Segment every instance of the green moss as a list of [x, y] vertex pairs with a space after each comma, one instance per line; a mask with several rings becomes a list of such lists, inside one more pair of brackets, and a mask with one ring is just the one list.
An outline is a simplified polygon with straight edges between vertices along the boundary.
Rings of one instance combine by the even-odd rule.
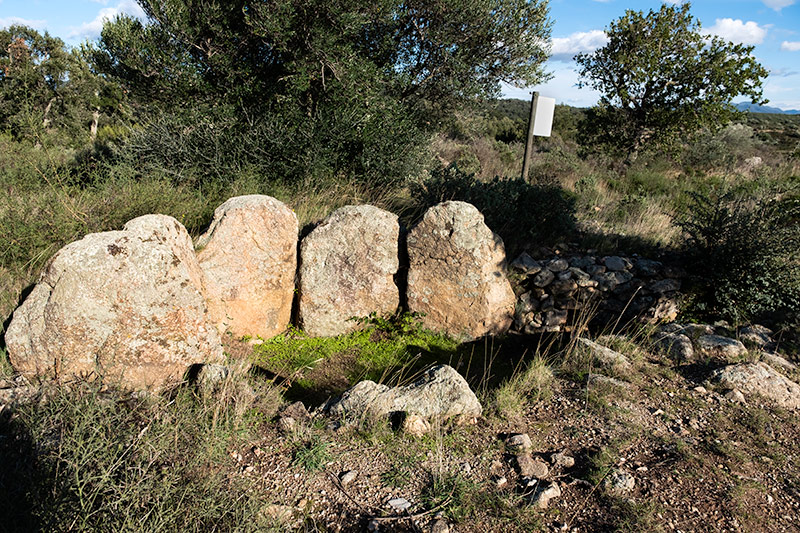
[[299, 329], [292, 327], [284, 334], [263, 342], [255, 348], [255, 364], [277, 372], [301, 373], [313, 369], [322, 362], [342, 355], [354, 358], [356, 364], [347, 370], [347, 379], [354, 380], [362, 377], [375, 380], [380, 379], [391, 369], [405, 366], [419, 360], [429, 360], [456, 352], [459, 346], [458, 342], [445, 336], [423, 329], [405, 315], [392, 319], [386, 319], [373, 317], [364, 320], [366, 328], [348, 334], [327, 338], [309, 336]]

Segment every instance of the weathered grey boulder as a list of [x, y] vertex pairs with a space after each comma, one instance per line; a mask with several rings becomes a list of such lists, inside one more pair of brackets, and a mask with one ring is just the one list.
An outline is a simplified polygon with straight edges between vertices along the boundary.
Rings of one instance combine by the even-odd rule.
[[673, 333], [669, 334], [660, 334], [655, 337], [654, 347], [657, 352], [662, 353], [668, 356], [672, 359], [678, 362], [682, 362], [691, 361], [694, 356], [694, 349], [690, 338], [684, 334], [678, 333]]
[[739, 340], [717, 335], [702, 335], [696, 341], [694, 347], [696, 351], [700, 356], [718, 359], [732, 362], [748, 353], [746, 348]]
[[161, 215], [148, 215], [129, 222], [124, 230], [92, 234], [61, 249], [46, 267], [39, 282], [25, 301], [16, 311], [6, 334], [9, 358], [14, 368], [25, 376], [70, 379], [74, 377], [103, 377], [106, 381], [136, 389], [156, 389], [180, 380], [191, 365], [201, 363], [222, 363], [223, 355], [219, 335], [208, 319], [200, 284], [201, 274], [194, 255], [191, 239], [183, 226], [173, 218]]
[[364, 317], [374, 312], [380, 315], [394, 312], [399, 307], [399, 291], [393, 279], [399, 268], [398, 252], [399, 226], [397, 216], [373, 206], [345, 206], [337, 210], [304, 238], [301, 244], [301, 263], [299, 271], [299, 315], [302, 328], [311, 336], [336, 336], [356, 329], [359, 325], [353, 318]]
[[761, 348], [765, 347], [773, 342], [772, 337], [773, 331], [761, 325], [756, 324], [741, 328], [738, 333], [738, 337], [741, 342], [746, 345]]
[[726, 388], [737, 389], [745, 394], [758, 394], [772, 401], [782, 407], [796, 409], [800, 409], [800, 386], [777, 372], [763, 362], [755, 363], [742, 363], [723, 367], [714, 371], [709, 379], [712, 383], [716, 383]]
[[440, 417], [444, 418], [480, 416], [482, 409], [481, 404], [462, 376], [448, 365], [439, 365], [429, 369], [416, 381], [410, 385], [393, 388], [367, 380], [359, 383], [344, 393], [340, 399], [328, 407], [330, 415], [358, 419], [365, 416], [379, 417], [398, 412], [425, 417]]
[[512, 323], [515, 300], [514, 294], [505, 274], [505, 253], [502, 240], [485, 225], [483, 215], [472, 205], [462, 202], [451, 201], [442, 203], [429, 209], [420, 223], [410, 231], [408, 238], [409, 269], [408, 278], [408, 306], [411, 312], [424, 313], [423, 324], [428, 328], [446, 333], [461, 340], [468, 341], [490, 334], [504, 333]]
[[229, 331], [236, 337], [248, 336], [270, 338], [285, 330], [290, 321], [295, 284], [298, 226], [297, 216], [285, 204], [269, 196], [251, 195], [231, 198], [217, 208], [208, 231], [198, 239], [198, 261], [203, 273], [204, 291], [211, 319], [221, 334]]
[[595, 361], [604, 367], [613, 369], [615, 372], [623, 374], [630, 372], [633, 368], [628, 358], [622, 354], [588, 339], [580, 337], [577, 340], [578, 344], [586, 348], [590, 353]]

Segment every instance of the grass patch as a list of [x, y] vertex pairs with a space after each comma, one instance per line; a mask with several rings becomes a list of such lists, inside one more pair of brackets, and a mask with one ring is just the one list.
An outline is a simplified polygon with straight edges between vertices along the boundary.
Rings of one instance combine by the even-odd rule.
[[658, 517], [659, 508], [657, 504], [651, 501], [647, 502], [637, 502], [631, 499], [615, 497], [611, 500], [610, 511], [615, 518], [614, 531], [622, 533], [658, 533], [664, 531], [662, 524], [663, 520]]
[[[323, 362], [341, 354], [352, 354], [356, 363], [346, 370], [349, 383], [362, 379], [382, 380], [393, 369], [403, 367], [421, 358], [429, 360], [448, 356], [458, 350], [459, 344], [448, 337], [416, 327], [393, 327], [394, 323], [381, 318], [379, 322], [368, 323], [365, 328], [348, 334], [330, 338], [313, 338], [296, 328], [291, 328], [284, 334], [270, 339], [255, 347], [255, 364], [277, 373], [300, 377]], [[306, 383], [306, 387], [313, 387], [315, 383]], [[398, 320], [408, 320], [401, 316]]]
[[[170, 400], [152, 397], [133, 397], [100, 390], [92, 385], [77, 385], [70, 389], [48, 389], [39, 401], [20, 405], [10, 418], [0, 422], [0, 512], [11, 531], [162, 531], [259, 530], [263, 525], [257, 510], [265, 503], [247, 478], [231, 475], [231, 460], [227, 452], [253, 432], [252, 411], [259, 408], [248, 400], [231, 396], [206, 399], [184, 389]], [[236, 405], [237, 399], [248, 406]]]
[[522, 416], [524, 409], [531, 403], [537, 403], [552, 396], [553, 374], [546, 360], [541, 356], [537, 355], [522, 371], [514, 373], [511, 377], [500, 385], [494, 392], [494, 405], [497, 412], [500, 417], [507, 420], [517, 417]]
[[322, 469], [332, 458], [330, 447], [330, 443], [317, 436], [315, 436], [306, 442], [300, 443], [296, 448], [293, 455], [292, 465], [310, 472], [316, 471]]

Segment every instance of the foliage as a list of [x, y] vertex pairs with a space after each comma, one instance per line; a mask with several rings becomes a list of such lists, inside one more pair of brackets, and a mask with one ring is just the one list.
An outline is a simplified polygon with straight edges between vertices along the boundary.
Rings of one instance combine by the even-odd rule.
[[752, 56], [753, 47], [729, 42], [703, 34], [700, 25], [690, 13], [690, 3], [679, 5], [664, 5], [657, 11], [650, 10], [647, 14], [629, 10], [606, 30], [609, 40], [605, 46], [591, 53], [583, 53], [576, 56], [581, 78], [579, 86], [591, 88], [602, 93], [598, 105], [590, 110], [586, 119], [584, 144], [594, 148], [605, 146], [618, 151], [632, 160], [645, 148], [669, 147], [679, 140], [705, 127], [713, 129], [723, 126], [738, 114], [729, 102], [738, 95], [748, 96], [754, 103], [763, 103], [761, 84], [768, 72]]
[[[265, 177], [294, 180], [310, 177], [400, 181], [418, 173], [427, 160], [424, 152], [431, 131], [449, 119], [453, 110], [481, 98], [498, 94], [500, 81], [529, 84], [544, 78], [545, 42], [550, 33], [546, 1], [488, 0], [401, 3], [385, 0], [367, 5], [353, 1], [287, 0], [265, 3], [235, 1], [139, 0], [148, 17], [146, 24], [124, 15], [105, 25], [92, 57], [96, 67], [126, 88], [142, 115], [144, 131], [130, 148], [132, 160], [142, 155], [157, 168], [168, 169], [177, 161], [180, 173], [189, 168], [197, 176], [224, 172], [231, 157], [236, 165], [255, 166]], [[189, 144], [172, 155], [171, 149]], [[242, 144], [230, 154], [226, 148]]]
[[317, 436], [306, 442], [300, 444], [295, 450], [292, 461], [292, 465], [303, 469], [307, 471], [317, 471], [324, 467], [332, 458], [330, 451], [330, 444]]
[[554, 244], [574, 233], [574, 211], [575, 199], [571, 194], [555, 185], [535, 185], [516, 179], [506, 179], [498, 177], [486, 183], [452, 165], [446, 168], [440, 167], [434, 170], [428, 179], [410, 184], [410, 192], [413, 204], [406, 218], [413, 220], [420, 217], [427, 208], [443, 201], [458, 200], [473, 204], [484, 215], [487, 226], [502, 237], [509, 255], [513, 255], [532, 243], [539, 245]]
[[0, 29], [0, 126], [18, 139], [26, 139], [41, 142], [44, 135], [55, 133], [63, 134], [61, 140], [65, 145], [82, 146], [92, 140], [99, 126], [122, 114], [122, 93], [118, 88], [92, 72], [83, 49], [69, 50], [60, 39], [24, 26], [13, 25], [6, 29]]
[[244, 410], [219, 399], [202, 400], [186, 389], [169, 402], [154, 398], [133, 398], [112, 392], [102, 392], [89, 385], [77, 385], [70, 391], [63, 389], [47, 390], [46, 398], [17, 406], [13, 418], [0, 420], [0, 505], [8, 531], [155, 531], [264, 530], [257, 510], [265, 503], [244, 477], [229, 478], [225, 473], [228, 447], [236, 443], [252, 429]]
[[773, 188], [753, 192], [737, 189], [690, 194], [692, 201], [679, 220], [679, 224], [686, 234], [684, 249], [696, 294], [693, 311], [704, 316], [724, 317], [735, 322], [756, 321], [784, 324], [797, 324], [800, 316], [800, 196], [796, 188], [787, 191]]

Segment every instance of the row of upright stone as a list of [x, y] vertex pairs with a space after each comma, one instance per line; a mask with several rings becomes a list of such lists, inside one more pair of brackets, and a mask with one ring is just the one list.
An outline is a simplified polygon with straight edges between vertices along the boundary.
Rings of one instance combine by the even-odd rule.
[[[297, 296], [297, 323], [311, 336], [336, 336], [360, 327], [353, 318], [392, 313], [405, 303], [409, 311], [421, 313], [424, 326], [466, 341], [507, 330], [513, 320], [515, 297], [505, 274], [505, 255], [502, 241], [487, 228], [477, 208], [462, 202], [446, 202], [430, 208], [420, 223], [410, 231], [404, 244], [396, 215], [370, 205], [348, 206], [337, 210], [302, 239], [298, 255], [298, 221], [292, 210], [272, 197], [255, 195], [229, 199], [217, 209], [208, 231], [194, 245], [180, 222], [165, 215], [147, 215], [130, 221], [122, 231], [91, 234], [59, 251], [47, 266], [37, 287], [16, 311], [5, 337], [11, 364], [24, 375], [57, 377], [100, 376], [133, 388], [159, 388], [182, 377], [190, 365], [223, 362], [221, 335], [269, 338], [283, 332], [292, 321], [293, 301]], [[407, 275], [400, 275], [402, 256], [408, 256]]]

